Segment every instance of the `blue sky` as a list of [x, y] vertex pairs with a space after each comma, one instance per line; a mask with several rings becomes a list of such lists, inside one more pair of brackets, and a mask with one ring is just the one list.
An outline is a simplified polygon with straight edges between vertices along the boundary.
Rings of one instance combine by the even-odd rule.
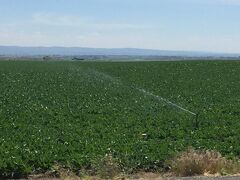
[[42, 46], [69, 46], [92, 47], [121, 48], [126, 47], [156, 49], [171, 50], [184, 50], [240, 53], [240, 0], [0, 0], [0, 45]]

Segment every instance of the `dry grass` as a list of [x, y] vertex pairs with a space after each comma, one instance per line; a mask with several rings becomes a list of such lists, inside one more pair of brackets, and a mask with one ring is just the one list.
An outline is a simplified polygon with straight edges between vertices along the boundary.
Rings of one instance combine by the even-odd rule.
[[93, 162], [93, 168], [95, 171], [96, 175], [100, 177], [100, 178], [107, 179], [113, 179], [120, 175], [122, 171], [122, 170], [116, 159], [113, 158], [112, 155], [110, 155], [108, 154], [95, 164]]
[[60, 165], [57, 163], [54, 165], [50, 171], [44, 173], [40, 173], [32, 174], [28, 176], [28, 179], [56, 179], [73, 180], [77, 179], [92, 180], [97, 180], [114, 179], [116, 180], [125, 178], [124, 177], [123, 173], [122, 175], [122, 170], [117, 162], [117, 160], [112, 157], [113, 156], [107, 154], [107, 155], [102, 158], [99, 159], [92, 163], [91, 169], [83, 169], [79, 170], [79, 173], [74, 172], [70, 169], [64, 168]]
[[112, 179], [116, 180], [129, 179], [163, 179], [164, 177], [187, 176], [194, 176], [199, 175], [210, 176], [231, 175], [235, 175], [240, 174], [240, 161], [234, 160], [229, 160], [224, 157], [219, 153], [214, 151], [206, 150], [207, 151], [199, 150], [195, 150], [189, 147], [189, 149], [179, 154], [167, 163], [171, 169], [170, 171], [161, 173], [162, 174], [147, 172], [138, 172], [135, 174], [124, 174], [121, 167], [116, 159], [114, 159], [111, 155], [107, 155], [93, 162], [91, 168], [87, 170], [81, 169], [79, 174], [77, 175], [70, 170], [62, 168], [60, 165], [56, 164], [52, 169], [52, 170], [43, 174], [37, 174], [28, 177], [31, 179], [78, 179], [95, 180]]
[[229, 160], [223, 157], [220, 153], [213, 151], [206, 150], [208, 151], [195, 150], [191, 148], [190, 148], [186, 151], [181, 153], [172, 160], [171, 159], [170, 165], [172, 168], [172, 172], [177, 176], [185, 176], [206, 175], [219, 175], [236, 174], [240, 172], [240, 163], [237, 161]]
[[64, 168], [58, 164], [56, 163], [52, 168], [51, 170], [44, 173], [40, 173], [34, 174], [28, 176], [28, 179], [56, 179], [73, 180], [78, 180], [78, 179], [80, 180], [80, 177], [79, 177], [73, 172], [69, 169]]

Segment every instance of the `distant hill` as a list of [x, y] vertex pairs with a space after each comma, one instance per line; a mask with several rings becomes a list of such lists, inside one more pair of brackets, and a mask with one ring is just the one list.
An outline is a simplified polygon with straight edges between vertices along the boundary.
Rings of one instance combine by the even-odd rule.
[[239, 56], [239, 54], [235, 54], [215, 53], [201, 52], [181, 51], [174, 51], [158, 50], [146, 49], [124, 48], [117, 48], [113, 49], [101, 48], [92, 48], [70, 47], [29, 47], [7, 46], [0, 46], [0, 55], [11, 56], [43, 56], [47, 55], [70, 56], [78, 56], [87, 55], [92, 56], [97, 55], [108, 56], [176, 56], [197, 57], [208, 57], [206, 56], [215, 57], [235, 57]]

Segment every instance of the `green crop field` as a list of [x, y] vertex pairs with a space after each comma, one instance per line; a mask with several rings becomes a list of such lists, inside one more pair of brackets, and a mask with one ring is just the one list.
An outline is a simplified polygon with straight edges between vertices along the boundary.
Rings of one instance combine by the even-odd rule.
[[0, 64], [0, 175], [3, 177], [11, 174], [20, 175], [38, 171], [49, 171], [55, 163], [74, 170], [85, 168], [91, 168], [92, 164], [96, 163], [106, 155], [111, 155], [126, 171], [151, 170], [162, 168], [165, 161], [177, 153], [191, 146], [195, 148], [216, 150], [227, 156], [234, 157], [239, 157], [240, 153], [240, 62], [232, 61], [146, 62], [35, 62], [2, 62]]

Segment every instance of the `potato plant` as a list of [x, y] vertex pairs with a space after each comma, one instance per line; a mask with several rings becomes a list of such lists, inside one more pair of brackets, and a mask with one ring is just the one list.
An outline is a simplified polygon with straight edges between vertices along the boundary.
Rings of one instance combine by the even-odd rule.
[[[12, 174], [20, 176], [34, 172], [49, 171], [56, 163], [66, 168], [70, 168], [75, 171], [88, 167], [110, 154], [122, 168], [128, 171], [141, 170], [153, 170], [163, 168], [164, 162], [178, 152], [191, 146], [197, 149], [215, 149], [225, 155], [232, 156], [240, 156], [239, 138], [240, 124], [239, 118], [240, 114], [240, 63], [236, 61], [205, 61], [151, 62], [64, 62], [5, 61], [0, 63], [0, 175], [4, 177]], [[140, 88], [157, 96], [163, 97], [177, 104], [198, 114], [198, 126], [194, 116], [138, 90]]]

